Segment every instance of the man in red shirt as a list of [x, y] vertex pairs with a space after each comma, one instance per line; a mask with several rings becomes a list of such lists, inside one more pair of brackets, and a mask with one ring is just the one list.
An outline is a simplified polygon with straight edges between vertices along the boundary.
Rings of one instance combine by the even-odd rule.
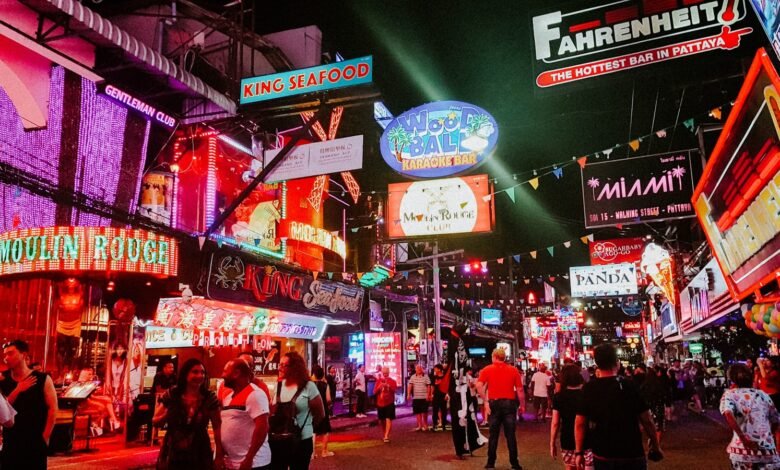
[[525, 411], [525, 400], [522, 379], [518, 370], [505, 362], [506, 354], [503, 349], [497, 348], [492, 352], [492, 364], [482, 369], [477, 382], [477, 391], [487, 405], [489, 413], [489, 430], [488, 459], [485, 469], [494, 469], [497, 453], [498, 441], [502, 426], [507, 440], [511, 468], [521, 470], [522, 468], [519, 463], [517, 445], [515, 434], [518, 407], [521, 413]]
[[382, 367], [381, 372], [381, 376], [377, 379], [374, 390], [376, 398], [377, 410], [377, 414], [381, 429], [383, 433], [383, 440], [386, 444], [390, 442], [389, 436], [392, 425], [392, 420], [396, 419], [395, 400], [395, 394], [397, 387], [396, 381], [389, 376], [390, 371], [388, 367]]

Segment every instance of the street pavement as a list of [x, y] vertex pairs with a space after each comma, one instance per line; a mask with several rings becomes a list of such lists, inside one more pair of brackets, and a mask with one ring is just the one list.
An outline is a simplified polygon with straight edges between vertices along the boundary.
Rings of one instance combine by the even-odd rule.
[[[475, 456], [461, 462], [454, 457], [450, 432], [426, 433], [414, 432], [415, 420], [412, 416], [395, 420], [390, 444], [382, 443], [379, 427], [366, 425], [366, 421], [354, 422], [355, 427], [332, 434], [329, 449], [335, 453], [335, 457], [317, 458], [311, 464], [311, 470], [351, 469], [390, 470], [419, 469], [477, 469], [485, 467], [487, 447], [475, 451]], [[667, 457], [662, 462], [650, 464], [649, 469], [677, 469], [704, 468], [710, 470], [730, 469], [724, 449], [731, 435], [720, 422], [697, 415], [691, 415], [679, 422], [671, 424], [661, 443]], [[157, 451], [147, 446], [133, 449], [102, 449], [98, 453], [50, 459], [49, 468], [59, 470], [128, 469], [149, 469], [153, 467]], [[563, 469], [562, 462], [550, 459], [548, 447], [549, 421], [543, 424], [526, 421], [518, 425], [518, 441], [521, 464], [525, 470]], [[499, 447], [497, 469], [509, 469], [505, 440], [502, 435]], [[487, 428], [482, 431], [487, 436]]]

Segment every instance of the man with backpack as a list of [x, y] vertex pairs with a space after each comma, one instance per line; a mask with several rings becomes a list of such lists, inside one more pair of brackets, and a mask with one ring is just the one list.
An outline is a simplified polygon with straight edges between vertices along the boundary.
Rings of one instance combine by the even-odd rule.
[[390, 443], [389, 435], [392, 427], [392, 422], [395, 418], [395, 394], [397, 387], [396, 381], [389, 376], [389, 367], [383, 367], [374, 389], [376, 398], [378, 419], [383, 433], [383, 442]]

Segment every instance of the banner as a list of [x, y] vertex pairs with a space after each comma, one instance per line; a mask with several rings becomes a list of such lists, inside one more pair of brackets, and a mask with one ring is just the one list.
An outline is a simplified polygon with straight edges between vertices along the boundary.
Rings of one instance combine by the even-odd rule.
[[364, 289], [358, 286], [345, 284], [324, 279], [314, 279], [312, 275], [279, 269], [275, 266], [255, 264], [239, 256], [212, 254], [206, 273], [207, 278], [206, 295], [211, 299], [246, 305], [251, 305], [290, 312], [312, 314], [323, 318], [357, 324], [360, 320], [364, 293]]
[[175, 175], [173, 173], [150, 171], [143, 177], [141, 187], [141, 192], [139, 204], [139, 213], [152, 220], [170, 226], [174, 202]]
[[610, 74], [710, 51], [735, 49], [740, 45], [742, 37], [752, 32], [750, 27], [739, 28], [739, 23], [747, 16], [743, 0], [678, 1], [672, 0], [627, 0], [621, 1], [601, 0], [597, 2], [590, 1], [570, 2], [564, 6], [551, 6], [531, 18], [535, 50], [534, 68], [536, 73], [536, 85], [541, 88], [550, 87]]
[[371, 55], [353, 59], [302, 69], [255, 77], [241, 79], [239, 104], [243, 105], [257, 102], [344, 87], [371, 83], [373, 74], [373, 64]]
[[586, 164], [581, 171], [586, 228], [593, 228], [642, 223], [691, 217], [695, 215], [690, 201], [694, 186], [690, 150], [672, 153]]
[[[283, 161], [274, 168], [267, 176], [265, 182], [270, 183], [342, 172], [361, 169], [363, 165], [363, 135], [349, 137], [306, 144], [294, 147], [286, 156]], [[280, 149], [264, 151], [264, 166], [268, 165], [280, 154]]]
[[777, 56], [780, 57], [780, 20], [780, 10], [777, 1], [759, 0], [749, 0], [757, 15], [760, 22]]
[[596, 266], [570, 267], [571, 297], [599, 297], [638, 294], [636, 267], [632, 264], [624, 263]]
[[780, 78], [765, 51], [760, 49], [747, 75], [745, 82], [708, 161], [692, 199], [700, 222], [715, 256], [724, 272], [732, 297], [736, 300], [745, 298], [762, 286], [774, 280], [780, 269], [780, 220], [777, 204], [780, 196]]
[[731, 312], [739, 308], [739, 304], [733, 302], [729, 294], [725, 278], [716, 260], [712, 258], [679, 294], [680, 315], [681, 319], [680, 324], [685, 333], [692, 332], [696, 325], [709, 318]]
[[440, 101], [426, 104], [409, 110], [393, 119], [386, 128], [380, 140], [380, 150], [385, 161], [394, 171], [411, 178], [432, 178], [461, 174], [482, 164], [489, 158], [495, 148], [498, 137], [498, 126], [494, 118], [486, 111], [471, 104], [455, 101]]
[[594, 241], [589, 243], [591, 265], [615, 264], [626, 263], [636, 263], [640, 261], [643, 249], [645, 245], [645, 240], [641, 238], [626, 238], [624, 239], [614, 239]]
[[393, 184], [389, 185], [388, 191], [387, 220], [389, 238], [400, 238], [434, 236], [449, 234], [467, 234], [492, 232], [494, 223], [494, 198], [488, 197], [493, 191], [487, 174], [463, 177]]

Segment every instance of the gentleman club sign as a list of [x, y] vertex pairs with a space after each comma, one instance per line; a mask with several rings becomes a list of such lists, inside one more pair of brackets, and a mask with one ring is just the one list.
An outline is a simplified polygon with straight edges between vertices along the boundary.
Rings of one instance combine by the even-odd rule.
[[359, 322], [364, 292], [361, 287], [327, 280], [314, 279], [312, 275], [288, 271], [283, 271], [273, 266], [265, 266], [251, 263], [238, 256], [213, 254], [207, 270], [208, 281], [206, 287], [206, 296], [211, 299], [275, 309], [289, 312], [310, 313], [329, 319], [349, 322], [354, 324]]
[[533, 17], [532, 22], [535, 50], [536, 85], [542, 88], [569, 83], [715, 50], [730, 50], [739, 47], [742, 37], [752, 32], [752, 27], [737, 28], [736, 24], [747, 16], [744, 0], [679, 1], [675, 0], [578, 1], [565, 9], [554, 7]]

